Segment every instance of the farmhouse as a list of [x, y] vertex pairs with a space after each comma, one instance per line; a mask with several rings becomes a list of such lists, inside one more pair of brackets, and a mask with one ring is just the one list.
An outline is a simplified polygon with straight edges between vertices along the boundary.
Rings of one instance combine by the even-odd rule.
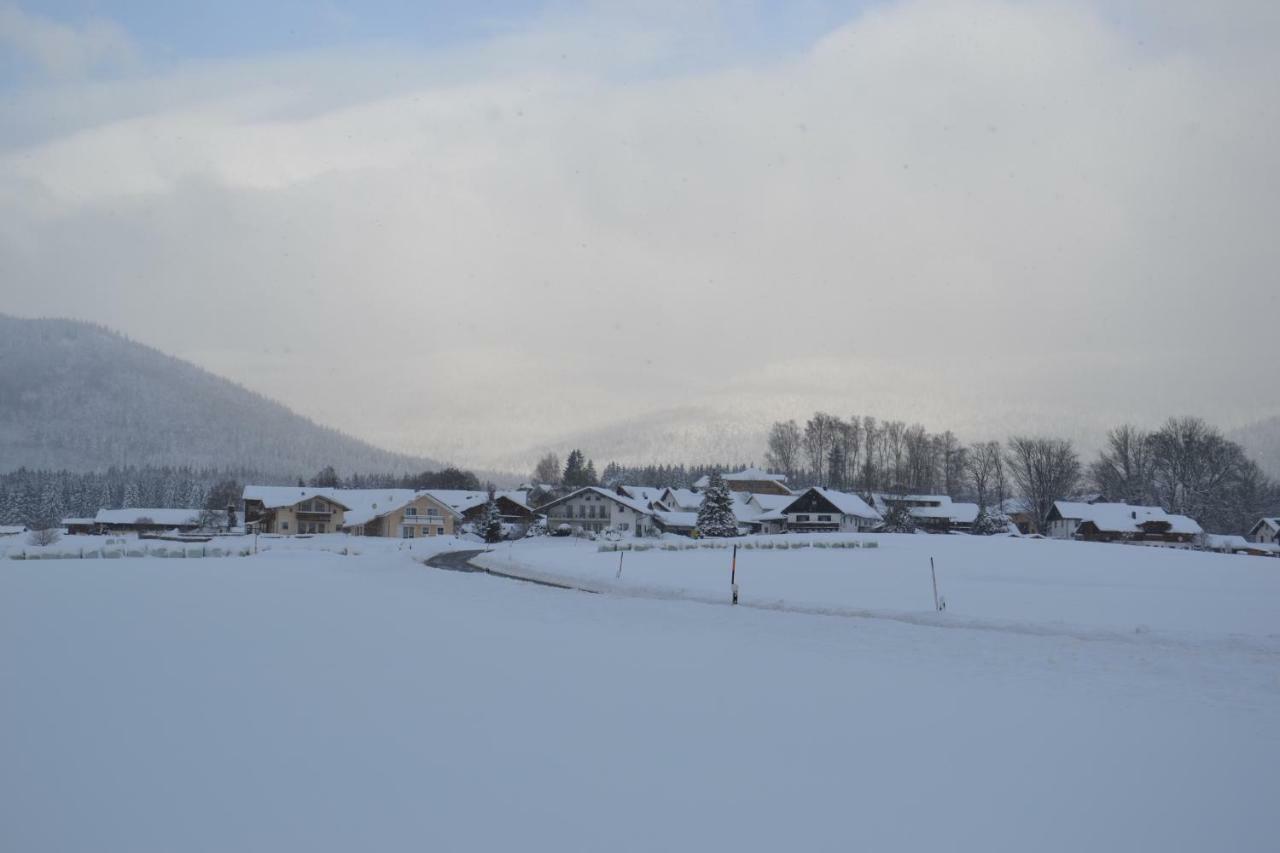
[[300, 534], [320, 534], [340, 531], [344, 524], [344, 513], [351, 508], [333, 495], [337, 490], [320, 488], [263, 486], [245, 486], [243, 494], [246, 530], [287, 535]]
[[1187, 516], [1168, 513], [1160, 507], [1140, 506], [1121, 503], [1088, 503], [1056, 501], [1048, 516], [1049, 537], [1064, 539], [1072, 538], [1088, 541], [1126, 541], [1188, 543], [1204, 532], [1199, 524]]
[[781, 510], [786, 520], [786, 530], [794, 532], [853, 532], [873, 530], [883, 520], [881, 514], [856, 495], [819, 487], [811, 487]]
[[1252, 542], [1266, 544], [1280, 544], [1280, 518], [1269, 517], [1260, 519], [1249, 531], [1248, 537]]
[[343, 530], [354, 535], [401, 538], [407, 539], [454, 534], [461, 515], [428, 492], [417, 492], [406, 489], [384, 490], [334, 490], [337, 497], [350, 508], [344, 513]]
[[873, 494], [871, 503], [882, 515], [896, 507], [904, 507], [909, 511], [917, 527], [928, 532], [966, 532], [971, 530], [980, 510], [976, 503], [954, 502], [948, 495], [897, 495]]
[[667, 488], [662, 490], [658, 501], [669, 510], [675, 512], [695, 512], [700, 508], [704, 495], [691, 489], [683, 489]]
[[128, 532], [139, 533], [158, 533], [175, 530], [182, 533], [189, 533], [201, 529], [201, 510], [190, 508], [181, 509], [165, 508], [128, 508], [124, 509], [100, 509], [94, 519], [94, 532], [107, 534]]
[[[770, 473], [760, 468], [748, 468], [738, 472], [721, 474], [730, 491], [763, 494], [790, 495], [794, 493], [785, 486], [786, 475]], [[694, 483], [694, 489], [704, 490], [710, 486], [710, 476], [704, 476]]]
[[[443, 490], [430, 490], [431, 495], [457, 512], [461, 515], [461, 523], [475, 523], [482, 520], [489, 496], [487, 491]], [[528, 526], [535, 521], [535, 512], [530, 508], [528, 492], [520, 490], [495, 491], [494, 496], [503, 524]]]
[[601, 487], [585, 487], [549, 503], [539, 509], [546, 514], [548, 528], [554, 531], [564, 526], [591, 532], [613, 530], [638, 536], [651, 535], [655, 528], [654, 512], [639, 502]]

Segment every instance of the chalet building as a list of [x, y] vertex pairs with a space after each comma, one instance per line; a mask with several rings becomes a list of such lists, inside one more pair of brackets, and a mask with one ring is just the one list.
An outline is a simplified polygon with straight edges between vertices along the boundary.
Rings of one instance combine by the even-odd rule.
[[62, 525], [64, 532], [69, 535], [91, 535], [97, 533], [96, 519], [92, 517], [83, 517], [79, 518], [68, 518], [63, 520]]
[[1280, 518], [1271, 517], [1261, 519], [1252, 527], [1247, 535], [1250, 541], [1262, 544], [1280, 544]]
[[1123, 503], [1085, 503], [1066, 501], [1056, 501], [1048, 516], [1048, 535], [1052, 538], [1110, 542], [1115, 541], [1156, 542], [1189, 544], [1204, 532], [1199, 524], [1187, 516], [1168, 513], [1160, 507], [1140, 506]]
[[786, 530], [793, 532], [862, 532], [874, 530], [883, 520], [881, 514], [856, 495], [812, 486], [780, 511], [785, 517]]
[[652, 508], [656, 504], [661, 503], [663, 496], [667, 489], [657, 487], [618, 485], [615, 491], [620, 495]]
[[[727, 486], [733, 492], [764, 494], [793, 495], [793, 492], [785, 486], [786, 475], [771, 473], [759, 468], [748, 468], [738, 472], [721, 474]], [[694, 488], [701, 491], [710, 486], [710, 476], [704, 476], [694, 483]]]
[[691, 536], [696, 529], [698, 513], [690, 511], [669, 511], [657, 509], [653, 513], [654, 525], [660, 532], [687, 536]]
[[585, 487], [542, 506], [539, 510], [546, 515], [548, 528], [555, 531], [565, 525], [572, 529], [579, 529], [595, 533], [611, 530], [635, 536], [652, 535], [655, 531], [654, 511], [637, 501], [601, 487]]
[[353, 499], [350, 493], [355, 490], [345, 490], [344, 499], [354, 506], [345, 513], [343, 529], [354, 535], [409, 539], [433, 536], [453, 535], [461, 521], [461, 514], [428, 492], [416, 492], [412, 490], [360, 490], [374, 492], [374, 500]]
[[134, 533], [139, 534], [158, 534], [175, 530], [180, 533], [191, 533], [202, 529], [201, 518], [202, 510], [191, 508], [128, 508], [124, 509], [100, 509], [93, 520], [93, 532], [100, 534]]
[[[487, 491], [443, 490], [431, 490], [430, 494], [453, 509], [461, 515], [461, 523], [473, 524], [483, 520], [489, 496]], [[524, 490], [495, 491], [494, 496], [503, 524], [528, 526], [534, 523], [537, 515], [529, 504], [529, 493]]]
[[873, 494], [871, 505], [884, 516], [893, 508], [902, 507], [908, 510], [918, 528], [927, 532], [941, 533], [952, 532], [970, 532], [981, 508], [975, 503], [956, 502], [946, 495], [899, 495]]
[[243, 493], [245, 524], [247, 530], [283, 535], [332, 533], [341, 531], [345, 520], [345, 513], [352, 508], [333, 495], [339, 490], [319, 488], [297, 487], [246, 486]]

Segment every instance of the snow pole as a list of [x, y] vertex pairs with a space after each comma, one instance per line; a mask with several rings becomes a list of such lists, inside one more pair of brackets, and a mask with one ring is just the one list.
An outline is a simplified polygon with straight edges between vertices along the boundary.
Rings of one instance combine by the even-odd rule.
[[731, 566], [731, 603], [737, 606], [739, 597], [738, 587], [736, 583], [736, 556], [739, 545], [735, 544], [733, 546]]
[[616, 579], [620, 579], [622, 572], [623, 566], [623, 562], [625, 555], [625, 551], [619, 551], [619, 564], [616, 576]]
[[940, 605], [936, 577], [936, 571], [933, 557], [931, 557], [930, 562], [935, 610], [940, 611], [942, 609]]

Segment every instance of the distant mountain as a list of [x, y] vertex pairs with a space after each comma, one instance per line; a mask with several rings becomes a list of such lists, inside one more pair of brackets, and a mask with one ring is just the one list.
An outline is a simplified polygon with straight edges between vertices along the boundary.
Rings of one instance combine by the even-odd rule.
[[1280, 479], [1280, 416], [1274, 416], [1232, 431], [1229, 437], [1241, 444], [1252, 458], [1272, 477]]
[[498, 460], [499, 465], [509, 470], [529, 471], [543, 453], [553, 449], [564, 457], [570, 449], [579, 448], [601, 468], [610, 461], [637, 465], [678, 462], [735, 464], [741, 462], [764, 463], [769, 422], [760, 416], [751, 418], [707, 407], [690, 406], [662, 410], [597, 428], [573, 432], [548, 445], [527, 448]]
[[238, 468], [285, 475], [308, 475], [331, 463], [341, 472], [414, 472], [441, 467], [435, 460], [387, 452], [296, 414], [284, 406], [200, 368], [92, 324], [57, 319], [22, 319], [0, 315], [0, 472], [25, 467], [88, 471], [128, 465], [185, 465], [195, 467]]

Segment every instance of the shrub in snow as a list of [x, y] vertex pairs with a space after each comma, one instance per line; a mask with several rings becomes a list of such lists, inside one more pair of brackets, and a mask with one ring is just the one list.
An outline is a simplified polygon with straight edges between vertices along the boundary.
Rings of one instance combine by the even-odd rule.
[[1009, 519], [1001, 513], [989, 512], [986, 507], [982, 507], [972, 526], [972, 533], [976, 535], [992, 535], [1007, 532], [1009, 528]]
[[871, 548], [878, 548], [880, 544], [876, 541], [869, 541], [865, 543], [860, 547]]
[[28, 544], [35, 546], [47, 546], [56, 543], [61, 537], [61, 532], [56, 528], [50, 527], [48, 528], [33, 530], [28, 534]]

